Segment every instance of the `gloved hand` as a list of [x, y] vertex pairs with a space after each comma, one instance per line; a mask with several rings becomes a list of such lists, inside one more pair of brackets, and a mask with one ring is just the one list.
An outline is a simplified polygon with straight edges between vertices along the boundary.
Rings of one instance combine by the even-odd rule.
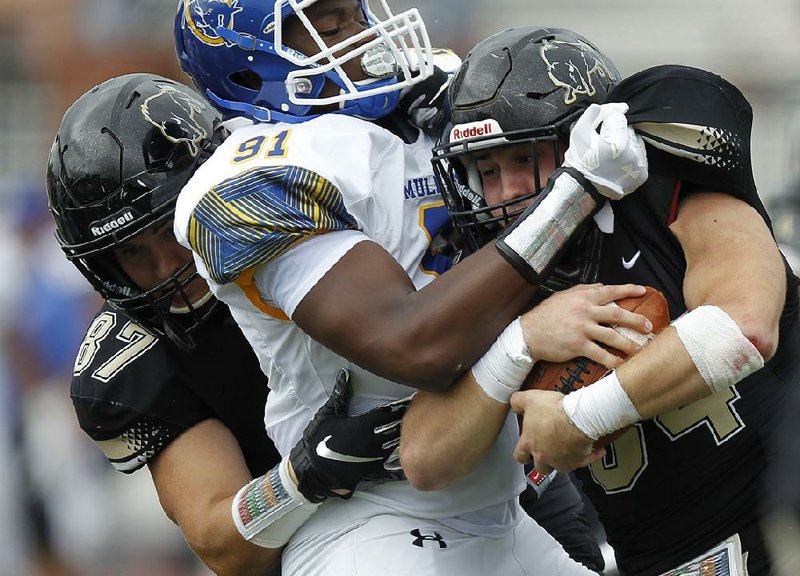
[[330, 496], [349, 498], [357, 487], [362, 488], [390, 481], [406, 479], [398, 463], [401, 421], [410, 401], [410, 397], [383, 405], [357, 416], [348, 416], [348, 409], [352, 393], [348, 370], [340, 370], [336, 384], [330, 397], [307, 426], [301, 439], [290, 453], [290, 462], [297, 478], [299, 491], [311, 502], [321, 502]]
[[563, 166], [577, 169], [588, 180], [592, 183], [600, 194], [612, 200], [618, 200], [631, 193], [644, 183], [648, 177], [648, 164], [643, 140], [628, 126], [625, 114], [628, 110], [628, 105], [624, 103], [591, 104], [577, 121], [571, 131], [569, 148], [566, 152]]
[[423, 81], [408, 88], [401, 93], [398, 108], [408, 119], [410, 123], [433, 137], [439, 137], [444, 119], [444, 104], [447, 88], [452, 77], [452, 73], [447, 73], [438, 66], [434, 66], [434, 71], [432, 75]]

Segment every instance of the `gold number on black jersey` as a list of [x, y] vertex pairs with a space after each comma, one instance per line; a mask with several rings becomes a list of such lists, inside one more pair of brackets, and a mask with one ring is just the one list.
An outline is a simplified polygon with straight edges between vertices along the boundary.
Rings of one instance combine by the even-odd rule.
[[[135, 323], [128, 321], [115, 337], [125, 344], [108, 359], [92, 372], [92, 377], [103, 382], [108, 382], [121, 370], [149, 349], [157, 342], [157, 338]], [[73, 371], [74, 376], [78, 376], [92, 364], [103, 340], [108, 336], [117, 322], [117, 313], [106, 311], [97, 316], [89, 328], [79, 348]]]
[[613, 493], [627, 490], [631, 488], [647, 466], [647, 453], [641, 424], [637, 424], [606, 447], [606, 456], [590, 465], [590, 471], [595, 481], [603, 487], [606, 493]]
[[681, 408], [677, 408], [658, 416], [655, 421], [659, 426], [671, 439], [675, 439], [700, 426], [706, 426], [711, 433], [715, 441], [719, 445], [740, 430], [744, 428], [744, 424], [735, 409], [733, 404], [741, 397], [735, 388], [728, 388]]
[[[716, 444], [720, 445], [746, 426], [735, 409], [734, 403], [740, 398], [737, 388], [733, 387], [697, 401], [684, 407], [671, 410], [655, 418], [655, 424], [673, 441], [696, 429], [703, 428], [708, 430]], [[589, 466], [590, 471], [595, 481], [608, 493], [622, 492], [631, 489], [647, 466], [647, 448], [641, 425], [638, 424], [607, 447], [607, 456]]]

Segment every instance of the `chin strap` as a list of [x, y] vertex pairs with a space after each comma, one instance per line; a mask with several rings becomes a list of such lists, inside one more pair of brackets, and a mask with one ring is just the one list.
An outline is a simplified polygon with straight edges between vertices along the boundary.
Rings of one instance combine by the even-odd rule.
[[313, 115], [305, 116], [296, 116], [279, 112], [250, 104], [222, 98], [218, 96], [208, 88], [205, 93], [209, 100], [219, 108], [228, 111], [239, 112], [244, 116], [262, 123], [275, 123], [282, 122], [294, 124], [308, 120], [316, 116]]
[[[241, 115], [261, 123], [286, 123], [295, 124], [307, 121], [321, 116], [321, 114], [311, 114], [300, 116], [284, 113], [242, 102], [221, 98], [208, 88], [205, 95], [218, 107], [224, 110], [241, 113]], [[356, 117], [367, 120], [374, 120], [390, 114], [397, 106], [399, 99], [399, 93], [395, 91], [359, 99], [349, 102], [345, 102], [341, 104], [348, 104], [337, 110], [328, 112], [334, 114], [342, 114]]]

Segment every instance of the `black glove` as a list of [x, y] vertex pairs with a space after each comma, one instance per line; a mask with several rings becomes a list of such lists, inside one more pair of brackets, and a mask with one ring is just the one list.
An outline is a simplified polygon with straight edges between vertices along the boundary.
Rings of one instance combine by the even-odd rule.
[[[380, 406], [358, 416], [348, 416], [348, 409], [352, 393], [348, 370], [340, 370], [332, 394], [304, 430], [303, 436], [290, 453], [290, 461], [298, 481], [298, 490], [311, 502], [321, 502], [330, 496], [349, 498], [357, 486], [361, 488], [390, 481], [406, 479], [394, 453], [399, 446], [401, 421], [410, 401], [410, 397]], [[333, 490], [348, 490], [347, 495], [338, 494]]]
[[438, 138], [441, 132], [444, 113], [444, 104], [447, 88], [451, 78], [450, 74], [435, 66], [432, 75], [421, 82], [412, 86], [406, 91], [402, 92], [398, 106], [399, 110], [408, 118], [409, 122], [431, 136]]
[[548, 275], [556, 261], [563, 255], [586, 221], [603, 207], [604, 199], [582, 173], [573, 168], [560, 167], [550, 175], [547, 186], [514, 222], [509, 225], [496, 237], [496, 247], [501, 254], [526, 279], [533, 284], [539, 285]]

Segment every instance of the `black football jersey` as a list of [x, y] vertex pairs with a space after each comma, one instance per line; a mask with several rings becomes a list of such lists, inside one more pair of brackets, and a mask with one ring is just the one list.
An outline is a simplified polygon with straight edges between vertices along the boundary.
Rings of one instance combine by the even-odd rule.
[[[780, 326], [780, 345], [774, 358], [762, 369], [730, 389], [636, 425], [608, 447], [606, 458], [576, 473], [599, 514], [623, 575], [654, 576], [689, 560], [739, 531], [745, 549], [757, 550], [762, 546], [757, 524], [765, 468], [771, 456], [770, 427], [792, 384], [800, 382], [800, 325], [798, 321], [798, 280], [787, 266], [787, 276], [774, 281], [787, 283], [787, 295]], [[616, 99], [630, 103], [629, 122], [642, 123], [653, 138], [646, 138], [651, 176], [643, 187], [621, 201], [609, 203], [614, 220], [601, 237], [597, 280], [606, 283], [638, 283], [652, 286], [665, 293], [673, 320], [686, 311], [682, 288], [686, 265], [681, 246], [667, 228], [674, 219], [679, 199], [699, 188], [728, 192], [753, 206], [770, 223], [749, 172], [749, 106], [738, 91], [713, 74], [681, 67], [661, 67], [638, 74], [622, 83]], [[674, 122], [697, 129], [694, 141], [647, 123]], [[700, 148], [680, 154], [675, 150], [683, 146]], [[704, 159], [703, 147], [711, 150]]]
[[230, 429], [238, 441], [253, 476], [261, 475], [281, 460], [265, 431], [264, 410], [268, 390], [266, 377], [261, 371], [255, 355], [232, 318], [227, 307], [218, 305], [206, 324], [193, 333], [197, 348], [188, 354], [167, 339], [155, 337], [123, 313], [105, 304], [94, 318], [79, 349], [74, 368], [71, 395], [80, 426], [98, 445], [117, 470], [128, 473], [137, 470], [157, 455], [185, 430], [206, 419], [218, 418]]

